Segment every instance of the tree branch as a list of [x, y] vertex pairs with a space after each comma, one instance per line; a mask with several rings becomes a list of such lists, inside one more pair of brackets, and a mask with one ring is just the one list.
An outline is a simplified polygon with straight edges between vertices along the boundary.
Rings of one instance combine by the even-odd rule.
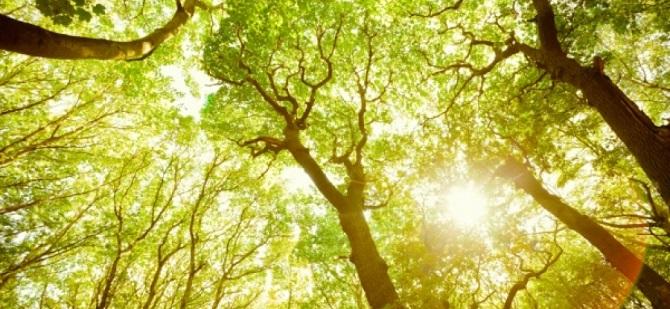
[[142, 38], [132, 41], [124, 42], [67, 35], [50, 31], [34, 25], [17, 20], [5, 15], [0, 15], [0, 29], [4, 29], [0, 34], [0, 49], [38, 57], [62, 59], [89, 59], [112, 60], [138, 60], [147, 57], [162, 43], [175, 35], [181, 26], [185, 24], [193, 14], [195, 5], [195, 0], [187, 0], [183, 5], [177, 0], [177, 8], [171, 19], [162, 27]]

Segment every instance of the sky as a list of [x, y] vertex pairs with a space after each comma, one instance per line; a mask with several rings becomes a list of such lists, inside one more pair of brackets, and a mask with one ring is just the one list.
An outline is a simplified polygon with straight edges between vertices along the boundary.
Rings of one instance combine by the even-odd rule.
[[[176, 65], [164, 65], [159, 69], [162, 75], [171, 79], [171, 86], [178, 95], [175, 104], [182, 114], [193, 117], [196, 121], [200, 121], [200, 111], [206, 101], [207, 96], [215, 92], [219, 87], [216, 82], [204, 72], [198, 68], [191, 68], [186, 71], [182, 68]], [[192, 79], [195, 84], [196, 89], [192, 90], [186, 83], [188, 76]]]

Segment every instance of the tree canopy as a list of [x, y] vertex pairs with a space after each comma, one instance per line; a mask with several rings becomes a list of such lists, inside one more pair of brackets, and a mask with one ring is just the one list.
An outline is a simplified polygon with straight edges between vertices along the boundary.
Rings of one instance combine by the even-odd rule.
[[665, 1], [547, 0], [226, 1], [188, 0], [167, 1], [9, 0], [0, 4], [0, 308], [22, 308], [516, 308], [670, 308], [670, 41], [670, 3]]

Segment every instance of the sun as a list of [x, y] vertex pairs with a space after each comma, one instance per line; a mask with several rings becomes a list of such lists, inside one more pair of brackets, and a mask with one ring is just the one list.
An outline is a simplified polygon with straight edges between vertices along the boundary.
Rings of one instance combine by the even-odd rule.
[[465, 227], [473, 227], [482, 221], [487, 214], [487, 201], [486, 197], [481, 190], [471, 183], [463, 185], [457, 185], [450, 188], [446, 191], [446, 202], [444, 206], [446, 209], [447, 215], [458, 224]]

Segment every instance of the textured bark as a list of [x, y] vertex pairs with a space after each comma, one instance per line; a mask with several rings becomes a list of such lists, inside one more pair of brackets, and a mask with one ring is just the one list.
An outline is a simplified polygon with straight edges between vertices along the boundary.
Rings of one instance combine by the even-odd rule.
[[352, 250], [350, 260], [355, 266], [359, 278], [367, 299], [372, 308], [382, 308], [386, 305], [393, 305], [396, 301], [398, 297], [392, 282], [387, 272], [388, 266], [378, 252], [367, 223], [364, 217], [362, 209], [357, 207], [359, 209], [349, 212], [338, 212], [340, 224], [348, 239]]
[[581, 89], [588, 100], [606, 121], [610, 127], [629, 149], [647, 175], [655, 184], [667, 205], [670, 205], [670, 136], [665, 135], [667, 129], [658, 127], [639, 109], [635, 103], [631, 100], [605, 75], [591, 73], [579, 75], [583, 78], [577, 82], [582, 85]]
[[194, 10], [195, 0], [187, 0], [183, 6], [177, 1], [178, 7], [172, 18], [162, 27], [142, 38], [126, 42], [67, 35], [50, 31], [40, 27], [14, 19], [0, 14], [0, 49], [38, 57], [61, 59], [89, 59], [112, 60], [137, 60], [142, 59], [151, 54], [157, 46], [176, 34], [181, 26], [189, 20]]
[[649, 117], [616, 85], [606, 75], [602, 70], [602, 63], [593, 67], [585, 67], [570, 57], [562, 50], [558, 40], [553, 10], [548, 0], [533, 0], [537, 14], [536, 20], [540, 42], [540, 48], [534, 48], [524, 44], [518, 44], [519, 50], [535, 62], [538, 67], [547, 70], [551, 75], [553, 79], [568, 83], [581, 90], [587, 100], [599, 113], [608, 125], [622, 141], [636, 159], [648, 177], [654, 182], [666, 204], [670, 206], [670, 129], [655, 125]]
[[607, 261], [630, 281], [635, 282], [640, 291], [647, 297], [655, 308], [670, 308], [670, 284], [656, 272], [648, 266], [605, 229], [588, 217], [579, 213], [578, 211], [561, 201], [560, 198], [548, 192], [542, 185], [523, 164], [513, 159], [509, 159], [498, 170], [497, 174], [513, 180], [516, 186], [531, 195], [544, 209], [548, 211], [568, 227], [578, 233], [601, 252]]
[[317, 188], [338, 212], [339, 222], [346, 235], [352, 250], [350, 260], [354, 265], [368, 302], [372, 308], [383, 308], [387, 306], [398, 306], [397, 302], [398, 296], [387, 270], [387, 265], [379, 253], [364, 216], [362, 200], [358, 194], [350, 195], [344, 195], [332, 184], [308, 150], [299, 140], [297, 129], [286, 129], [285, 134], [285, 147], [310, 177]]

